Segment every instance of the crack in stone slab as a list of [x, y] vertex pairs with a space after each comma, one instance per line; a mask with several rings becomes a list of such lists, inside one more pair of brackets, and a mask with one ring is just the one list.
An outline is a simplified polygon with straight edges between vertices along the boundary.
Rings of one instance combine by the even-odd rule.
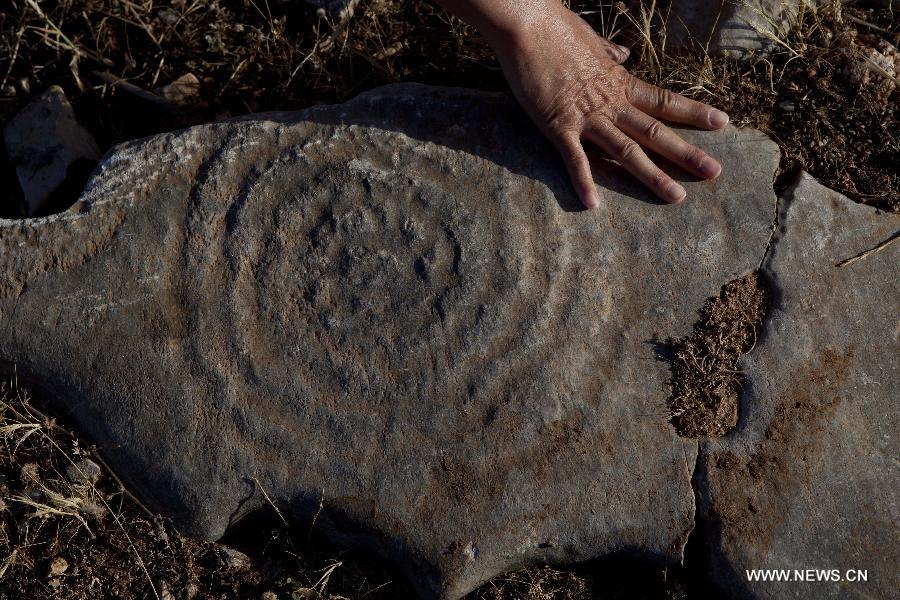
[[778, 235], [763, 267], [773, 290], [773, 308], [756, 348], [741, 360], [749, 382], [743, 398], [745, 410], [738, 428], [726, 437], [702, 441], [697, 457], [705, 479], [695, 491], [699, 517], [710, 533], [701, 557], [714, 581], [737, 598], [842, 598], [858, 587], [845, 581], [828, 581], [813, 586], [799, 581], [772, 583], [746, 581], [745, 569], [812, 567], [867, 570], [866, 595], [889, 598], [898, 587], [895, 529], [900, 513], [896, 403], [898, 333], [896, 298], [900, 296], [896, 271], [898, 248], [887, 248], [865, 262], [837, 268], [842, 259], [891, 236], [900, 227], [900, 217], [856, 204], [802, 173], [780, 199]]

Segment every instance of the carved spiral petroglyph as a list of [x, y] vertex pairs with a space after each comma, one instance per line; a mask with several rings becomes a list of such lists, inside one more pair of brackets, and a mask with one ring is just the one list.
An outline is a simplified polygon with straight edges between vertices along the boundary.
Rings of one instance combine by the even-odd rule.
[[[546, 332], [562, 331], [567, 314], [580, 303], [566, 235], [547, 206], [505, 211], [479, 208], [480, 198], [497, 198], [514, 206], [518, 181], [498, 166], [473, 181], [471, 197], [450, 193], [440, 182], [451, 181], [478, 159], [465, 155], [458, 164], [433, 164], [426, 144], [397, 157], [390, 135], [382, 133], [367, 146], [365, 155], [339, 163], [341, 139], [301, 150], [289, 146], [278, 156], [257, 161], [258, 169], [242, 175], [207, 173], [194, 191], [206, 201], [188, 208], [182, 279], [191, 282], [184, 297], [196, 327], [219, 327], [220, 333], [203, 339], [217, 347], [193, 348], [196, 357], [233, 356], [234, 363], [205, 365], [237, 421], [256, 431], [261, 426], [277, 438], [279, 428], [289, 423], [291, 432], [326, 426], [340, 440], [347, 423], [361, 419], [355, 404], [359, 397], [384, 409], [365, 415], [367, 432], [388, 431], [394, 415], [420, 413], [423, 435], [435, 419], [457, 419], [476, 395], [509, 395], [509, 383], [558, 359]], [[207, 315], [195, 307], [223, 306], [221, 314]], [[222, 184], [229, 179], [245, 182], [237, 189]], [[272, 194], [273, 189], [292, 190], [289, 197]], [[208, 198], [219, 196], [222, 204], [212, 209]], [[478, 421], [493, 419], [491, 414], [470, 415]], [[402, 172], [391, 165], [397, 161], [404, 165]]]

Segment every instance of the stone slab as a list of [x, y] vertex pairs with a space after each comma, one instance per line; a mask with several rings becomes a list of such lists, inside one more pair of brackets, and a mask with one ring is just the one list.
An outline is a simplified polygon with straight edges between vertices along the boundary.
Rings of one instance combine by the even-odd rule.
[[771, 182], [780, 157], [776, 145], [757, 131], [682, 132], [722, 160], [723, 176], [705, 183], [678, 173], [690, 196], [682, 206], [661, 205], [616, 165], [598, 160], [596, 174], [607, 189], [601, 209], [581, 212], [560, 160], [510, 97], [406, 84], [379, 88], [346, 104], [221, 122], [120, 145], [107, 155], [79, 202], [67, 213], [25, 221], [0, 221], [0, 357], [16, 362], [19, 375], [40, 382], [98, 445], [120, 476], [194, 535], [218, 539], [233, 522], [266, 503], [259, 487], [292, 514], [315, 522], [336, 541], [366, 545], [401, 565], [425, 597], [456, 598], [503, 571], [536, 562], [567, 563], [622, 552], [676, 564], [694, 522], [693, 472], [697, 445], [676, 435], [667, 414], [669, 368], [657, 351], [667, 337], [689, 333], [703, 303], [725, 283], [757, 267], [770, 237], [775, 201]]
[[[900, 234], [900, 217], [857, 204], [803, 174], [782, 200], [779, 231], [763, 270], [773, 289], [774, 308], [754, 350], [741, 361], [749, 383], [742, 402], [744, 412], [737, 429], [726, 437], [701, 444], [701, 519], [711, 524], [709, 555], [715, 579], [737, 598], [892, 598], [900, 587], [897, 565], [900, 560], [900, 493], [898, 385], [900, 346], [900, 244], [891, 244], [880, 252], [842, 266], [837, 265]], [[746, 569], [836, 569], [843, 581], [748, 583]], [[867, 570], [867, 583], [847, 582], [846, 570]]]

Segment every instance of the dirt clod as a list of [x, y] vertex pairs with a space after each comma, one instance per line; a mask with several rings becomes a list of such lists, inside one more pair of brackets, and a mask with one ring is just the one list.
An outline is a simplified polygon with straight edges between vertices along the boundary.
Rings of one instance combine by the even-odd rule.
[[766, 313], [767, 292], [761, 276], [755, 271], [725, 285], [718, 296], [710, 299], [701, 310], [701, 318], [690, 337], [673, 339], [671, 343], [675, 350], [672, 365], [672, 395], [669, 402], [673, 425], [681, 436], [693, 438], [723, 436], [737, 424], [743, 380], [737, 368], [737, 359], [753, 347]]

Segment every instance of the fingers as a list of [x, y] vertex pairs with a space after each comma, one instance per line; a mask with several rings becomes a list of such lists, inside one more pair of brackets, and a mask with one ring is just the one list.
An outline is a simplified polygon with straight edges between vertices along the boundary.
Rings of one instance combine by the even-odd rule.
[[659, 198], [671, 203], [677, 203], [683, 201], [686, 196], [685, 189], [655, 165], [635, 141], [627, 136], [609, 121], [603, 120], [594, 124], [591, 129], [586, 130], [585, 137], [600, 147], [627, 170], [655, 193]]
[[574, 188], [583, 205], [588, 209], [596, 208], [600, 202], [600, 196], [594, 183], [589, 161], [580, 140], [576, 134], [559, 136], [554, 142], [564, 161]]
[[627, 61], [630, 55], [630, 51], [627, 47], [615, 44], [604, 38], [600, 38], [601, 45], [608, 57], [620, 65]]
[[621, 112], [616, 119], [616, 124], [622, 131], [645, 147], [649, 148], [685, 170], [705, 179], [711, 179], [717, 177], [721, 171], [721, 165], [703, 151], [682, 139], [679, 135], [656, 119], [636, 109], [632, 109]]
[[632, 105], [646, 113], [655, 117], [707, 129], [720, 129], [726, 125], [729, 119], [727, 114], [703, 103], [688, 99], [678, 94], [657, 87], [632, 77], [626, 90], [626, 96]]

